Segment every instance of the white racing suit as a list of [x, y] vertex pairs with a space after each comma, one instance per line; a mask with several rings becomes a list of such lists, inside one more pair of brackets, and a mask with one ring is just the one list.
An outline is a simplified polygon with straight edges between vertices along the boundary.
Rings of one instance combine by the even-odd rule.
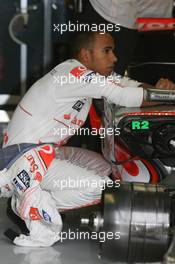
[[[19, 104], [10, 122], [5, 135], [3, 147], [24, 143], [44, 144], [29, 150], [17, 159], [10, 168], [1, 171], [0, 180], [1, 195], [5, 196], [8, 194], [12, 195], [12, 209], [25, 221], [30, 232], [29, 236], [21, 235], [14, 240], [15, 244], [23, 246], [50, 246], [59, 240], [62, 226], [62, 222], [59, 211], [69, 209], [90, 205], [99, 202], [104, 184], [108, 179], [110, 172], [110, 166], [104, 161], [102, 157], [90, 151], [70, 148], [67, 156], [65, 148], [61, 147], [71, 135], [72, 135], [82, 126], [85, 121], [89, 111], [91, 103], [91, 98], [100, 98], [105, 97], [114, 103], [124, 106], [140, 106], [143, 98], [143, 89], [137, 87], [139, 83], [125, 79], [119, 79], [114, 76], [109, 80], [88, 70], [76, 60], [68, 60], [55, 68], [34, 84], [29, 90]], [[56, 157], [55, 154], [55, 143], [58, 147]]]
[[1, 196], [8, 197], [12, 196], [12, 208], [15, 213], [25, 221], [27, 226], [30, 231], [30, 236], [22, 235], [14, 239], [14, 243], [21, 246], [50, 246], [60, 239], [60, 234], [62, 227], [62, 221], [59, 212], [64, 210], [78, 208], [95, 204], [100, 202], [101, 193], [104, 188], [105, 182], [110, 181], [106, 175], [110, 174], [111, 169], [108, 163], [104, 161], [100, 155], [90, 151], [77, 148], [67, 147], [58, 148], [58, 152], [55, 156], [55, 150], [53, 146], [49, 144], [45, 144], [27, 151], [18, 158], [9, 169], [2, 170], [0, 176]]

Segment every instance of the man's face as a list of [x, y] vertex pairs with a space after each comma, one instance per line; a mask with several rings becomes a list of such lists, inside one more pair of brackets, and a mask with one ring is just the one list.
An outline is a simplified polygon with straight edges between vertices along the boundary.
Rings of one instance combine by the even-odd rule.
[[88, 68], [104, 76], [109, 76], [112, 72], [114, 68], [115, 63], [117, 59], [113, 52], [115, 47], [113, 39], [110, 34], [106, 34], [108, 33], [104, 34], [96, 34], [95, 39], [93, 43], [92, 47], [93, 48], [88, 51], [89, 55], [88, 58], [89, 56]]

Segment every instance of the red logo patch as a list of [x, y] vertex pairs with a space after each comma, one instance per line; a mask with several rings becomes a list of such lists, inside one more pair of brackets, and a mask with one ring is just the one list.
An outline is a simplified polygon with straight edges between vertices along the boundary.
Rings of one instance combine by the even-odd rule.
[[54, 148], [50, 145], [45, 145], [40, 148], [42, 149], [38, 151], [40, 156], [42, 159], [47, 169], [48, 169], [48, 168], [55, 157], [55, 152]]
[[70, 73], [76, 77], [79, 78], [81, 78], [79, 77], [85, 73], [87, 69], [85, 67], [79, 66], [77, 67], [73, 69], [72, 69]]
[[31, 207], [30, 210], [29, 215], [31, 220], [41, 220], [42, 218], [39, 213], [38, 209], [36, 208]]

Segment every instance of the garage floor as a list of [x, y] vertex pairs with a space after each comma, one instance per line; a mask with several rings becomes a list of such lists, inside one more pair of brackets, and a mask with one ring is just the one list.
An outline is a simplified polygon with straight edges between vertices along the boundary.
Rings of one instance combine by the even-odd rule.
[[[41, 264], [39, 263], [46, 264], [77, 264], [81, 263], [86, 264], [92, 263], [93, 264], [100, 264], [105, 263], [100, 260], [98, 255], [99, 249], [97, 241], [93, 243], [87, 240], [65, 240], [56, 244], [52, 247], [48, 248], [32, 248], [20, 247], [13, 245], [11, 241], [2, 234], [8, 228], [10, 228], [17, 231], [17, 227], [7, 218], [6, 213], [6, 203], [8, 202], [3, 197], [0, 201], [0, 264]], [[72, 231], [76, 227], [72, 225]], [[67, 229], [66, 225], [64, 228]]]
[[[52, 247], [48, 248], [34, 248], [20, 247], [13, 245], [11, 241], [3, 235], [4, 231], [9, 228], [13, 229], [15, 231], [19, 230], [8, 218], [6, 215], [6, 206], [7, 200], [3, 198], [0, 201], [0, 264], [81, 264], [109, 264], [112, 262], [101, 260], [99, 252], [100, 254], [99, 247], [97, 241], [83, 240], [78, 239], [74, 240], [64, 240], [63, 242], [59, 242]], [[78, 224], [75, 225], [76, 220], [77, 216], [73, 216], [73, 217], [68, 214], [68, 224], [64, 226], [64, 230], [67, 230], [69, 228], [72, 230], [77, 230]], [[114, 264], [119, 263], [118, 261]], [[70, 219], [73, 218], [73, 220]]]

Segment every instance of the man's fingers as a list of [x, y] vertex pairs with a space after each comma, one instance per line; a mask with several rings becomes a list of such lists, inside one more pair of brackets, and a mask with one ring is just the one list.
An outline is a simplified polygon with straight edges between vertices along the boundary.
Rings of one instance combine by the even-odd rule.
[[158, 79], [160, 80], [156, 83], [155, 87], [158, 89], [172, 90], [175, 89], [175, 83], [174, 83], [168, 79], [160, 78], [162, 79]]
[[164, 79], [160, 79], [156, 84], [155, 87], [159, 89], [163, 89], [163, 87], [165, 84]]

